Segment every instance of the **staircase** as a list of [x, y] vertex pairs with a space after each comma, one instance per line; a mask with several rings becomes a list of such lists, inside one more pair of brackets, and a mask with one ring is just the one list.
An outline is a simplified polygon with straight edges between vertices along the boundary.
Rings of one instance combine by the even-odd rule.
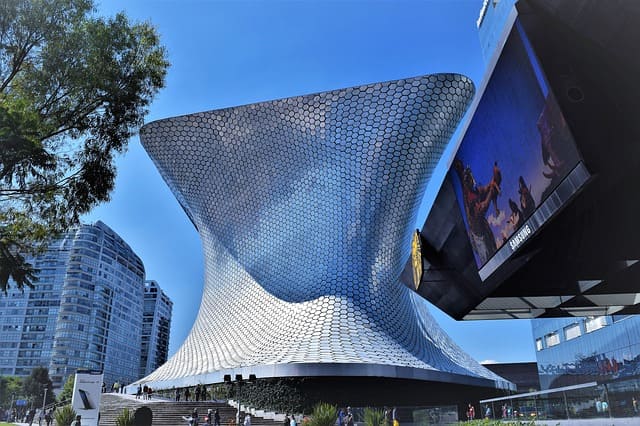
[[[151, 400], [137, 400], [131, 395], [112, 394], [106, 393], [102, 395], [100, 409], [100, 426], [116, 426], [116, 418], [125, 407], [134, 412], [139, 408], [145, 406], [151, 409], [153, 417], [152, 426], [180, 426], [189, 424], [182, 417], [189, 417], [193, 410], [197, 409], [199, 416], [199, 425], [203, 424], [208, 409], [218, 409], [222, 426], [235, 426], [236, 409], [224, 403], [208, 401], [200, 402], [188, 401], [169, 401], [156, 398]], [[251, 421], [252, 426], [280, 426], [282, 423], [268, 419], [252, 416]], [[241, 411], [240, 416], [241, 424], [244, 418], [245, 413]]]

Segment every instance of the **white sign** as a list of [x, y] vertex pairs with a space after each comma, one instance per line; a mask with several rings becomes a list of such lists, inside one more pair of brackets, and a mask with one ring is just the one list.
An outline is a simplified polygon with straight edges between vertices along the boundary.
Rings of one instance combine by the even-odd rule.
[[80, 372], [76, 373], [72, 399], [72, 407], [81, 418], [82, 426], [98, 426], [100, 402], [101, 402], [101, 392], [103, 377], [102, 373]]

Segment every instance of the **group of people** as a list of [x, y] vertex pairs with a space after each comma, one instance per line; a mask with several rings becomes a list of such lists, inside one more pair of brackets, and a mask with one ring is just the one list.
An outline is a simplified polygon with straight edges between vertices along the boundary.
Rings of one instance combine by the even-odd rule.
[[[197, 403], [197, 401], [206, 401], [210, 399], [210, 396], [208, 391], [206, 385], [202, 385], [198, 384], [195, 388], [193, 392], [194, 399]], [[175, 401], [179, 402], [184, 394], [184, 401], [190, 401], [192, 396], [191, 389], [188, 386], [183, 392], [182, 388], [175, 388]]]
[[[208, 408], [207, 414], [204, 418], [204, 424], [200, 425], [199, 421], [200, 419], [198, 412], [195, 407], [189, 417], [182, 417], [191, 426], [220, 426], [220, 415], [218, 409], [213, 410]], [[247, 424], [247, 420], [245, 417], [245, 426], [246, 426], [250, 426], [250, 418], [248, 425]]]
[[[338, 418], [337, 420], [338, 426], [354, 426], [354, 415], [351, 407], [349, 406], [345, 408], [340, 408], [338, 412]], [[384, 420], [384, 426], [400, 426], [398, 415], [396, 407], [385, 407], [383, 412]]]
[[53, 409], [48, 410], [44, 410], [32, 408], [28, 410], [24, 409], [19, 410], [19, 409], [15, 408], [0, 412], [0, 421], [17, 422], [21, 421], [28, 424], [31, 426], [37, 418], [38, 426], [51, 426], [53, 422]]
[[[125, 391], [126, 385], [123, 383], [118, 382], [120, 381], [115, 381], [111, 386], [111, 392], [114, 393], [125, 393]], [[106, 393], [107, 386], [103, 381], [102, 388], [102, 393]]]
[[153, 390], [150, 386], [145, 385], [143, 386], [139, 383], [136, 393], [136, 399], [150, 400], [152, 398]]

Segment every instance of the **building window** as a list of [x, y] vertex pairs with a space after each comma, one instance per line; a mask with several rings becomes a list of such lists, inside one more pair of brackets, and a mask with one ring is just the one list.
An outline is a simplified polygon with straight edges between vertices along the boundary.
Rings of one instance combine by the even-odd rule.
[[556, 331], [545, 336], [545, 342], [547, 347], [551, 347], [559, 344], [560, 342], [559, 334]]
[[542, 338], [537, 338], [535, 342], [536, 348], [537, 351], [541, 351], [543, 348], [543, 343]]
[[597, 317], [588, 317], [585, 321], [585, 329], [587, 333], [597, 330], [606, 326], [606, 317], [604, 316], [599, 316]]
[[581, 331], [580, 324], [576, 323], [571, 325], [564, 328], [564, 332], [565, 340], [570, 340], [578, 337], [581, 335]]

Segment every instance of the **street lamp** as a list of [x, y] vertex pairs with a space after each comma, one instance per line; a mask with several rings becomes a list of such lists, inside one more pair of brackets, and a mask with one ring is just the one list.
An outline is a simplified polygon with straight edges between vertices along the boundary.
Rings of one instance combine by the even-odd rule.
[[246, 382], [253, 383], [256, 381], [256, 374], [250, 374], [248, 380], [244, 381], [242, 374], [235, 374], [235, 381], [232, 382], [230, 373], [224, 376], [224, 382], [229, 385], [232, 385], [235, 382], [238, 385], [238, 396], [236, 418], [236, 425], [240, 426], [240, 415], [241, 395], [241, 391], [242, 385], [246, 383]]
[[46, 403], [46, 398], [48, 389], [47, 386], [44, 386], [44, 393], [42, 405], [42, 412], [44, 415]]

